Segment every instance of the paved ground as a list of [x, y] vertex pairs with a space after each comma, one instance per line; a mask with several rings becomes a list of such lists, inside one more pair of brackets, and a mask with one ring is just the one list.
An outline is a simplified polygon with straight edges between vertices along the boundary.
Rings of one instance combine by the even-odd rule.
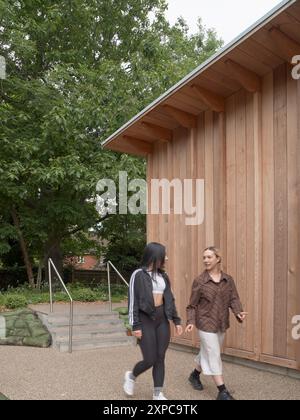
[[[25, 347], [14, 347], [0, 346], [0, 391], [10, 399], [31, 400], [87, 400], [123, 400], [124, 396], [122, 388], [124, 372], [131, 369], [136, 362], [141, 359], [139, 347], [134, 346], [78, 352], [71, 354], [59, 352], [53, 349], [44, 349]], [[227, 386], [233, 392], [236, 399], [265, 400], [289, 400], [293, 399], [300, 400], [300, 381], [298, 380], [241, 366], [225, 363], [224, 370]], [[194, 391], [188, 383], [187, 378], [193, 366], [194, 354], [170, 350], [167, 354], [166, 367], [166, 379], [165, 394], [169, 399], [180, 400], [210, 400], [216, 398], [216, 390], [210, 378], [204, 378], [205, 391], [201, 393]], [[151, 371], [138, 378], [135, 400], [147, 400], [152, 398], [152, 382]], [[100, 310], [99, 304], [77, 304], [75, 313], [96, 312]], [[67, 305], [55, 304], [55, 311], [66, 311]], [[40, 305], [33, 308], [48, 312], [49, 305]], [[115, 307], [127, 305], [115, 303]], [[106, 309], [105, 305], [101, 307], [102, 311]]]
[[[60, 353], [52, 349], [41, 349], [25, 347], [12, 347], [0, 346], [0, 386], [1, 392], [11, 399], [30, 400], [60, 400], [64, 399], [81, 400], [89, 399], [94, 400], [110, 400], [125, 399], [122, 390], [123, 376], [124, 372], [132, 367], [140, 357], [139, 347], [127, 347], [78, 352], [71, 354]], [[225, 374], [228, 386], [237, 399], [261, 400], [266, 399], [300, 399], [300, 381], [290, 378], [225, 363]], [[216, 390], [209, 377], [204, 379], [205, 391], [201, 393], [194, 391], [187, 382], [187, 377], [193, 365], [193, 354], [169, 350], [167, 356], [167, 369], [165, 393], [169, 399], [180, 400], [208, 400], [216, 398]], [[136, 400], [151, 400], [152, 377], [149, 371], [138, 379], [138, 385], [136, 389]]]

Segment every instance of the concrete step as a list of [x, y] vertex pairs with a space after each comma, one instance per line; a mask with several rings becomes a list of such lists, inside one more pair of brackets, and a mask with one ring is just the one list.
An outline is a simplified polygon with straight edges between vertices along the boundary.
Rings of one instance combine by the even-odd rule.
[[[73, 333], [73, 342], [77, 341], [88, 340], [107, 340], [113, 338], [122, 338], [126, 335], [126, 331], [127, 330], [123, 329], [118, 331], [96, 332], [98, 331], [90, 332], [82, 332], [78, 333], [78, 332]], [[54, 339], [56, 343], [64, 342], [69, 340], [69, 334], [68, 332], [63, 334], [61, 333], [54, 333], [53, 335], [53, 339]]]
[[[124, 332], [125, 330], [124, 326], [122, 322], [114, 324], [107, 323], [105, 325], [104, 323], [91, 325], [85, 325], [73, 326], [73, 335], [80, 334], [91, 334], [95, 333], [104, 334], [119, 332]], [[61, 326], [51, 326], [50, 330], [52, 335], [59, 336], [65, 336], [69, 334], [69, 327]]]
[[[114, 319], [119, 319], [119, 314], [114, 312], [110, 313], [111, 312], [101, 312], [97, 314], [78, 314], [74, 313], [73, 316], [74, 322], [79, 321], [94, 320], [109, 319], [113, 320]], [[63, 314], [59, 313], [56, 314], [42, 315], [47, 317], [47, 318], [50, 323], [62, 320], [69, 320], [69, 312]]]
[[[107, 320], [101, 319], [103, 320], [92, 320], [94, 321], [88, 320], [80, 320], [82, 321], [74, 320], [73, 322], [73, 326], [92, 326], [96, 327], [97, 326], [107, 328], [110, 326], [122, 325], [122, 320]], [[53, 322], [47, 323], [46, 323], [49, 329], [59, 327], [68, 327], [69, 325], [69, 319], [67, 320], [61, 320]]]
[[[76, 341], [93, 340], [98, 340], [107, 341], [111, 339], [121, 338], [127, 337], [126, 335], [126, 331], [124, 330], [122, 331], [113, 332], [105, 333], [87, 333], [73, 334], [73, 343], [78, 342]], [[67, 342], [69, 339], [69, 334], [64, 334], [66, 335], [55, 335], [55, 341], [56, 343], [60, 343]]]
[[[122, 320], [117, 316], [113, 315], [113, 316], [110, 315], [106, 317], [100, 316], [88, 316], [74, 316], [73, 321], [73, 326], [84, 326], [101, 325], [105, 326], [114, 325], [118, 325], [122, 324]], [[43, 323], [45, 323], [48, 328], [57, 327], [68, 327], [70, 319], [69, 316], [63, 316], [65, 317], [60, 316], [55, 317], [43, 315], [41, 318]]]
[[[130, 346], [134, 345], [135, 341], [132, 337], [127, 337], [125, 334], [123, 338], [116, 337], [118, 338], [113, 338], [105, 340], [101, 339], [85, 341], [77, 340], [79, 341], [73, 340], [72, 351], [76, 351], [91, 350], [102, 348], [108, 348], [124, 346]], [[60, 342], [56, 344], [57, 349], [61, 352], [69, 352], [69, 345], [68, 341], [63, 341], [65, 342]]]

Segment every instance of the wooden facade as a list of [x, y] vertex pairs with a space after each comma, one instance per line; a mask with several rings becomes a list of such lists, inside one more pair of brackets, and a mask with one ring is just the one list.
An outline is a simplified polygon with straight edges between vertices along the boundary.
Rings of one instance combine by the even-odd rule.
[[[193, 279], [203, 271], [202, 252], [205, 247], [215, 245], [221, 248], [223, 255], [223, 268], [235, 278], [245, 309], [250, 315], [242, 327], [233, 319], [228, 333], [224, 353], [231, 355], [300, 370], [300, 342], [292, 338], [292, 318], [300, 312], [300, 80], [293, 79], [291, 61], [294, 55], [300, 55], [300, 2], [296, 0], [283, 3], [245, 35], [188, 77], [111, 137], [105, 145], [113, 150], [147, 156], [149, 184], [152, 179], [205, 179], [205, 222], [198, 226], [185, 226], [185, 215], [148, 215], [148, 240], [164, 243], [167, 247], [169, 259], [168, 270], [172, 279], [179, 311], [184, 319]], [[197, 333], [172, 339], [177, 343], [192, 346], [198, 346]]]

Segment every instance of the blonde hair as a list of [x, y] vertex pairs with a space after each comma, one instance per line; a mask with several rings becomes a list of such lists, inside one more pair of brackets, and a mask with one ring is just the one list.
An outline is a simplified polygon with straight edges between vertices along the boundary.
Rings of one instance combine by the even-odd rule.
[[209, 246], [211, 247], [207, 247], [203, 252], [210, 251], [214, 253], [216, 257], [220, 259], [219, 263], [222, 263], [222, 257], [220, 249], [214, 246]]

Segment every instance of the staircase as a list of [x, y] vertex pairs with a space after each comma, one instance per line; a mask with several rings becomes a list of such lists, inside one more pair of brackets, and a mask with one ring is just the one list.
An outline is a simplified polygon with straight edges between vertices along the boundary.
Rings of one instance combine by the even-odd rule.
[[[125, 327], [117, 312], [99, 312], [74, 314], [73, 333], [73, 351], [98, 349], [99, 348], [105, 348], [134, 345], [136, 339], [127, 336]], [[61, 352], [69, 352], [69, 313], [46, 313], [37, 311], [40, 318], [43, 323], [48, 329], [52, 337], [53, 342], [52, 346]]]
[[[110, 261], [107, 264], [108, 286], [109, 302], [109, 311], [102, 306], [98, 305], [96, 306], [87, 304], [83, 305], [79, 304], [76, 311], [76, 305], [54, 263], [50, 257], [48, 263], [50, 302], [50, 313], [46, 308], [45, 312], [40, 304], [38, 308], [30, 307], [35, 310], [43, 323], [48, 329], [52, 337], [52, 346], [56, 348], [61, 352], [70, 352], [78, 350], [89, 350], [101, 348], [106, 348], [131, 345], [136, 343], [136, 339], [132, 337], [128, 337], [123, 322], [119, 317], [118, 312], [111, 311], [113, 307], [111, 294], [110, 267], [114, 269], [126, 285], [129, 286], [124, 278]], [[70, 300], [70, 312], [68, 313], [68, 305], [57, 305], [58, 312], [53, 312], [52, 273], [53, 269], [55, 273]], [[72, 329], [72, 346], [70, 343], [70, 329]], [[91, 310], [92, 306], [94, 310]]]

